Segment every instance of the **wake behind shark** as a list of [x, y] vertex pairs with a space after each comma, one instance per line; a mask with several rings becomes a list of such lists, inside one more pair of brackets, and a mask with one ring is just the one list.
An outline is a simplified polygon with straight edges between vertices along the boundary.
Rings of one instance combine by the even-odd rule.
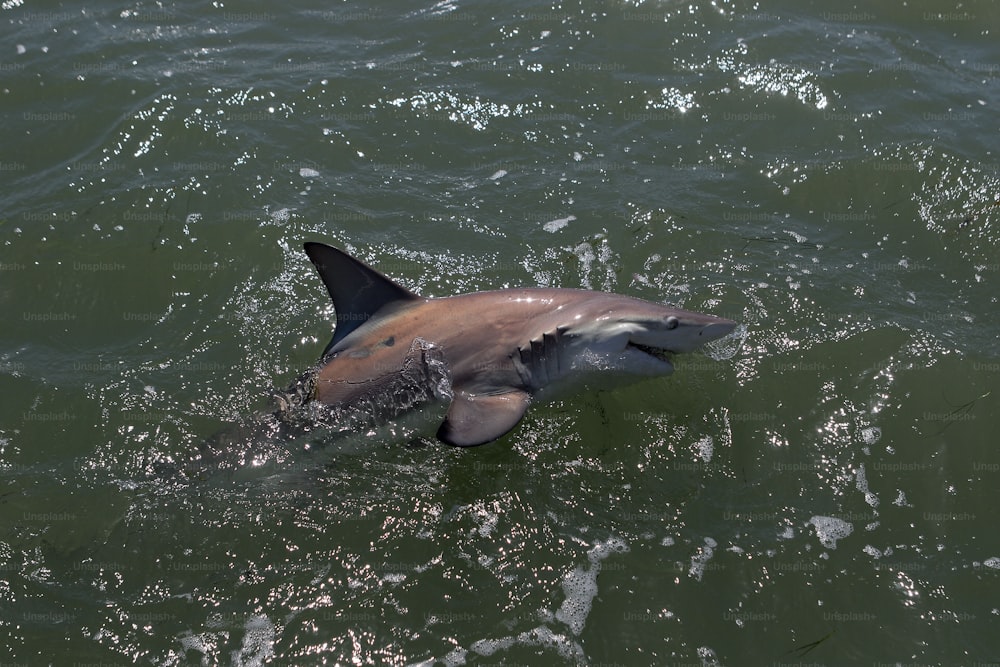
[[548, 397], [555, 389], [595, 377], [621, 382], [673, 373], [672, 354], [689, 352], [734, 330], [736, 322], [616, 294], [575, 289], [524, 288], [482, 292], [427, 299], [411, 292], [351, 256], [326, 244], [309, 242], [304, 247], [332, 298], [338, 324], [317, 366], [305, 373], [279, 400], [278, 418], [284, 424], [325, 414], [324, 422], [345, 428], [344, 424], [370, 425], [394, 420], [428, 402], [442, 402], [448, 406], [436, 435], [442, 442], [458, 446], [480, 445], [496, 440], [515, 428], [532, 402]]

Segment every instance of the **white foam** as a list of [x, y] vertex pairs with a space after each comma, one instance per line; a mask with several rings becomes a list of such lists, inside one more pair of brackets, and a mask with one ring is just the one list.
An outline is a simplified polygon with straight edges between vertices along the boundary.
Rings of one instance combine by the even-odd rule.
[[569, 626], [574, 635], [578, 635], [582, 632], [591, 609], [593, 600], [598, 592], [597, 577], [601, 568], [601, 562], [614, 552], [628, 552], [628, 545], [619, 538], [613, 537], [604, 542], [598, 542], [588, 553], [589, 568], [585, 569], [578, 567], [568, 573], [562, 583], [566, 597], [554, 617]]
[[447, 667], [458, 667], [466, 664], [466, 657], [468, 652], [465, 648], [457, 647], [439, 660], [432, 658], [422, 662], [416, 663], [411, 663], [411, 667], [432, 667], [438, 664], [443, 664]]
[[691, 565], [689, 571], [689, 575], [701, 582], [707, 564], [713, 556], [716, 547], [718, 546], [716, 541], [709, 537], [704, 537], [704, 544], [699, 550], [699, 552], [691, 557]]
[[877, 427], [867, 427], [860, 430], [860, 438], [865, 445], [872, 445], [878, 442], [881, 437], [881, 429]]
[[215, 650], [219, 641], [219, 637], [212, 633], [196, 634], [186, 632], [177, 638], [182, 648], [186, 652], [199, 652], [205, 661], [210, 652]]
[[877, 508], [879, 504], [879, 499], [874, 493], [870, 491], [866, 477], [865, 467], [862, 463], [855, 473], [856, 481], [856, 488], [865, 495], [866, 502], [873, 508]]
[[715, 667], [722, 664], [712, 648], [705, 646], [697, 648], [697, 656], [701, 659], [703, 667]]
[[508, 649], [516, 645], [540, 647], [553, 649], [563, 658], [575, 664], [586, 664], [586, 657], [583, 649], [579, 644], [563, 635], [555, 633], [549, 628], [543, 625], [517, 635], [493, 639], [480, 640], [473, 643], [471, 650], [484, 656], [491, 656], [498, 651]]
[[693, 444], [697, 452], [697, 453], [704, 463], [710, 463], [714, 452], [714, 442], [712, 436], [705, 436]]
[[248, 618], [244, 626], [245, 632], [240, 652], [233, 656], [233, 665], [237, 667], [263, 665], [270, 661], [274, 656], [274, 646], [276, 634], [274, 624], [264, 614]]
[[591, 608], [593, 598], [598, 594], [596, 576], [591, 576], [591, 572], [578, 567], [568, 573], [564, 578], [562, 584], [566, 597], [560, 607], [555, 614], [555, 618], [568, 626], [574, 635], [579, 635], [582, 631]]
[[553, 233], [569, 225], [568, 224], [576, 219], [575, 215], [571, 215], [566, 217], [549, 221], [543, 224], [543, 230]]
[[482, 506], [477, 513], [477, 518], [481, 521], [478, 530], [481, 537], [489, 537], [494, 531], [499, 521], [499, 514], [492, 512]]
[[[576, 664], [584, 664], [587, 660], [584, 650], [577, 640], [584, 628], [598, 590], [597, 579], [601, 569], [601, 562], [614, 553], [623, 553], [629, 550], [628, 544], [620, 538], [612, 537], [605, 541], [596, 543], [587, 553], [588, 566], [578, 566], [567, 573], [561, 582], [566, 598], [554, 614], [548, 609], [540, 609], [538, 615], [544, 624], [519, 634], [475, 641], [470, 647], [471, 651], [483, 656], [491, 656], [498, 652], [515, 646], [538, 647], [556, 651], [565, 661]], [[465, 664], [466, 652], [462, 649], [456, 648], [443, 661], [454, 665]], [[556, 632], [546, 624], [554, 622], [563, 623], [568, 629], [567, 633]]]
[[853, 524], [835, 517], [819, 516], [813, 516], [809, 522], [815, 527], [818, 538], [823, 546], [832, 549], [836, 549], [838, 540], [848, 536], [853, 532]]

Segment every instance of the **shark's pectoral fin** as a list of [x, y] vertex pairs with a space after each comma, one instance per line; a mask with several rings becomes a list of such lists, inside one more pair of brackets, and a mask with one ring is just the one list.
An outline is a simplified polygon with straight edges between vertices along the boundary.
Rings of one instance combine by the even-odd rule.
[[485, 444], [501, 437], [515, 427], [524, 415], [530, 402], [530, 394], [520, 390], [512, 390], [506, 393], [487, 395], [470, 395], [463, 392], [456, 392], [445, 419], [437, 433], [437, 437], [447, 444], [466, 447]]

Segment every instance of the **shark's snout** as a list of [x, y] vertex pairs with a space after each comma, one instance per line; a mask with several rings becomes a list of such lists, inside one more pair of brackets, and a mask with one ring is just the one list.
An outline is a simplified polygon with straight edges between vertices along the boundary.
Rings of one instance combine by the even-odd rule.
[[738, 323], [720, 318], [716, 322], [710, 323], [704, 326], [699, 333], [700, 343], [706, 343], [724, 337], [733, 331]]
[[693, 352], [706, 344], [723, 337], [732, 332], [738, 324], [734, 321], [709, 315], [671, 309], [668, 316], [651, 320], [649, 324], [640, 324], [629, 332], [628, 345], [644, 352], [663, 361], [672, 354]]

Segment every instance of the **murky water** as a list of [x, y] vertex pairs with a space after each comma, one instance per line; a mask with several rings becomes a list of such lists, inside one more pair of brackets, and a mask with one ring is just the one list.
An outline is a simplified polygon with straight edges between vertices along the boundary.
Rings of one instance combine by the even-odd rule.
[[[446, 1], [435, 4], [46, 6], [8, 1], [3, 7], [0, 259], [0, 614], [7, 663], [194, 664], [993, 664], [998, 654], [1000, 543], [989, 509], [997, 501], [998, 255], [998, 10], [995, 4], [874, 3], [863, 8], [804, 3], [491, 3]], [[465, 451], [382, 433], [313, 452], [297, 441], [262, 445], [246, 463], [192, 477], [166, 475], [209, 436], [266, 407], [268, 395], [314, 362], [329, 338], [333, 311], [300, 246], [311, 239], [340, 245], [412, 289], [430, 296], [521, 285], [601, 288], [737, 319], [746, 329], [726, 350], [679, 359], [675, 376], [608, 392], [588, 391], [532, 410], [521, 427], [497, 443]]]

